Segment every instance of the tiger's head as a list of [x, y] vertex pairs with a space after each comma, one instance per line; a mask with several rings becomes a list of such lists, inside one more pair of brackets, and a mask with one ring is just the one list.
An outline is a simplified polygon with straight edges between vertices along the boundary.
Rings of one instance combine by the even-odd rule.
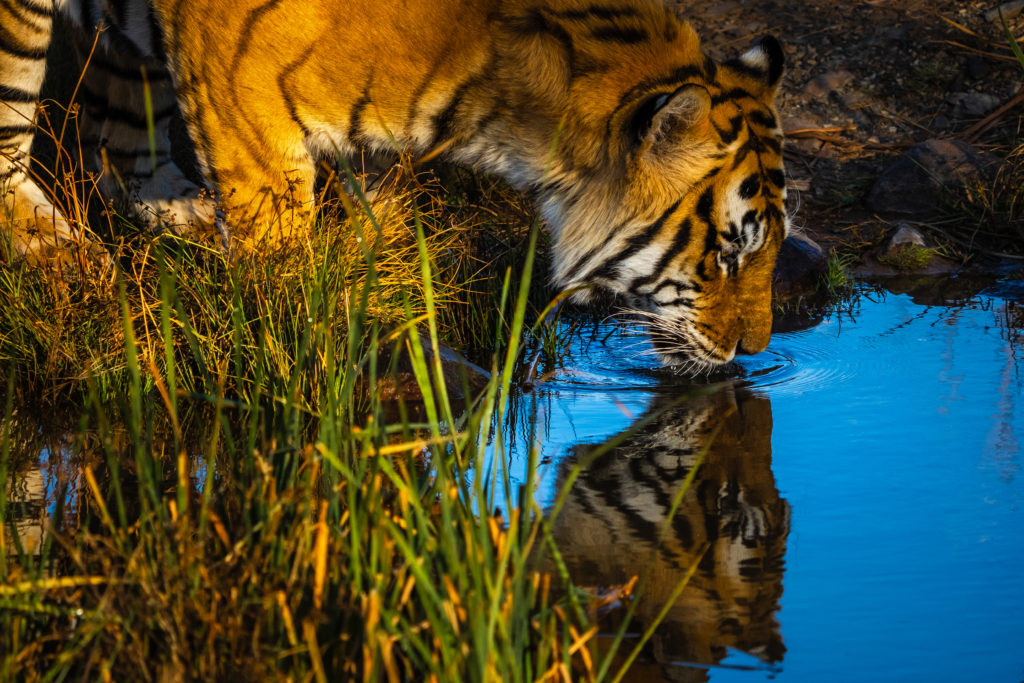
[[561, 287], [589, 286], [575, 296], [585, 300], [594, 289], [613, 293], [647, 322], [655, 348], [665, 363], [700, 371], [728, 362], [738, 354], [761, 352], [769, 342], [771, 323], [771, 280], [777, 253], [788, 230], [781, 130], [774, 99], [783, 71], [783, 51], [777, 40], [767, 37], [737, 59], [719, 65], [703, 54], [694, 29], [657, 3], [624, 0], [614, 5], [581, 4], [559, 10], [536, 8], [520, 16], [514, 31], [526, 73], [537, 73], [535, 91], [542, 93], [534, 115], [541, 118], [544, 106], [559, 108], [555, 142], [548, 144], [541, 181], [532, 187], [554, 239], [553, 277]]

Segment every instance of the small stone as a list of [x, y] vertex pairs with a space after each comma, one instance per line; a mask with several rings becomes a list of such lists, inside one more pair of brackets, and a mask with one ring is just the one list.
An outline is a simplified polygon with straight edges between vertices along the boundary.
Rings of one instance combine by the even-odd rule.
[[896, 231], [890, 239], [885, 250], [889, 252], [902, 246], [910, 245], [925, 248], [927, 245], [924, 235], [916, 228], [906, 223], [898, 224]]
[[944, 115], [940, 114], [933, 119], [931, 124], [933, 129], [937, 131], [941, 131], [948, 130], [952, 124], [951, 120]]
[[985, 93], [958, 92], [947, 96], [946, 101], [954, 107], [954, 115], [958, 117], [982, 117], [999, 106], [1001, 100], [996, 96]]
[[998, 160], [982, 153], [967, 143], [955, 140], [933, 140], [916, 144], [883, 172], [868, 195], [867, 204], [871, 210], [881, 213], [897, 213], [927, 216], [936, 214], [940, 208], [939, 201], [943, 193], [955, 192], [969, 183], [988, 180], [993, 176], [999, 164]]
[[804, 93], [812, 97], [822, 97], [827, 95], [844, 87], [854, 80], [855, 76], [848, 71], [842, 70], [838, 70], [817, 75], [809, 81], [804, 87]]
[[901, 272], [912, 272], [921, 271], [928, 268], [935, 257], [935, 250], [928, 247], [925, 237], [919, 230], [908, 224], [900, 224], [882, 252], [878, 257], [879, 263]]

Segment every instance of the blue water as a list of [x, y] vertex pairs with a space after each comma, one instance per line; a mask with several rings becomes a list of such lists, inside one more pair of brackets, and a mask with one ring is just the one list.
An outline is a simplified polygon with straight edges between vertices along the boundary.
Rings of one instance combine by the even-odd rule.
[[[664, 602], [674, 581], [699, 558], [700, 544], [710, 542], [699, 571], [683, 593], [634, 680], [931, 681], [1024, 681], [1024, 473], [1020, 472], [1024, 434], [1024, 287], [1010, 283], [953, 301], [927, 289], [915, 296], [865, 290], [847, 309], [806, 330], [776, 334], [767, 352], [741, 361], [740, 377], [692, 389], [682, 380], [656, 375], [639, 333], [602, 327], [576, 337], [569, 358], [528, 396], [511, 431], [519, 434], [512, 469], [525, 465], [526, 424], [537, 420], [535, 442], [546, 465], [539, 492], [549, 506], [568, 472], [605, 440], [620, 435], [620, 447], [585, 467], [555, 532], [578, 583], [608, 587], [653, 567], [646, 615]], [[700, 462], [697, 477], [682, 499], [677, 520], [661, 547], [655, 539], [686, 473]], [[650, 416], [674, 401], [679, 403], [637, 435], [621, 437], [641, 416]]]

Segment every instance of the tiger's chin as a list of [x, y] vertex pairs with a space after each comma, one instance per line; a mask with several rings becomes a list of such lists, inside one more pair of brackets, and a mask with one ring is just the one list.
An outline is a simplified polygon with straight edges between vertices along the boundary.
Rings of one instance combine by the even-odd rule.
[[721, 359], [704, 355], [662, 347], [655, 343], [654, 348], [663, 371], [674, 375], [691, 379], [699, 379], [707, 381], [717, 381], [731, 378], [736, 376], [742, 372], [742, 367], [731, 358], [727, 359]]
[[713, 360], [677, 351], [656, 351], [658, 359], [662, 365], [661, 372], [690, 380], [699, 380], [703, 382], [717, 382], [734, 378], [742, 374], [743, 368], [734, 360]]

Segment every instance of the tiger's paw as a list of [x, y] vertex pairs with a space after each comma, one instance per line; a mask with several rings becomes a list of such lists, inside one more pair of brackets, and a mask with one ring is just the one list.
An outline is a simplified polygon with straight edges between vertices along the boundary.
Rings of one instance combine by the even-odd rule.
[[167, 164], [157, 169], [152, 178], [138, 179], [131, 183], [132, 190], [130, 194], [131, 206], [138, 218], [148, 227], [156, 231], [168, 231], [181, 237], [209, 244], [219, 243], [216, 225], [215, 204], [203, 188], [188, 180], [174, 164]]
[[111, 264], [111, 257], [103, 246], [89, 237], [87, 231], [65, 218], [60, 211], [34, 183], [26, 181], [5, 190], [0, 221], [0, 256], [5, 256], [9, 263], [23, 262], [36, 266], [64, 270], [67, 266], [90, 264], [104, 268]]

